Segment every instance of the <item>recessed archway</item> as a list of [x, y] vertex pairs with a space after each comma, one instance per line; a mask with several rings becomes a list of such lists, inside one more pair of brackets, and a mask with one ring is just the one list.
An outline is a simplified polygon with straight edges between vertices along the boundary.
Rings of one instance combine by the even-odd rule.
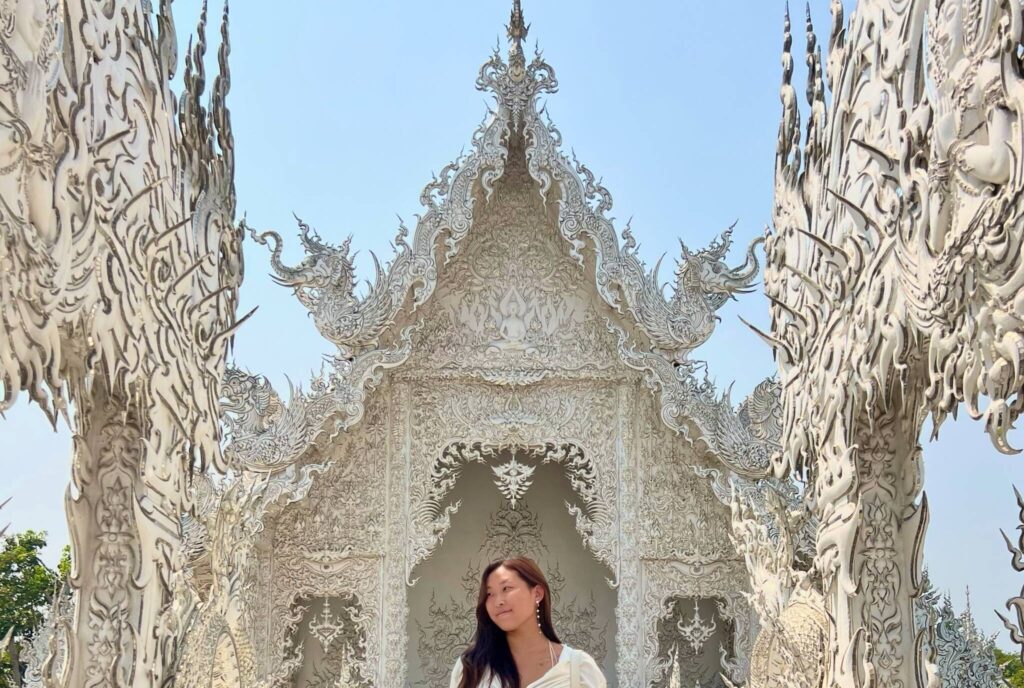
[[602, 665], [610, 685], [616, 685], [615, 612], [618, 592], [609, 583], [613, 578], [612, 572], [588, 550], [578, 530], [575, 514], [595, 508], [584, 499], [589, 478], [584, 451], [573, 445], [550, 445], [540, 449], [520, 447], [489, 450], [461, 445], [455, 453], [471, 457], [458, 467], [455, 483], [441, 507], [457, 506], [441, 545], [412, 571], [414, 583], [408, 593], [408, 681], [411, 686], [444, 686], [457, 655], [467, 646], [475, 627], [474, 613], [480, 572], [493, 559], [519, 555], [531, 556], [543, 567], [553, 591], [553, 619], [562, 642], [586, 650]]

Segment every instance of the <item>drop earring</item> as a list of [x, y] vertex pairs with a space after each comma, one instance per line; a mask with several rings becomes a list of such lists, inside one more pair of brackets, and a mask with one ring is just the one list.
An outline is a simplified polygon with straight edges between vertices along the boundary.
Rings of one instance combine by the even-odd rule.
[[538, 600], [536, 604], [536, 612], [538, 629], [539, 629], [543, 632], [540, 615], [540, 601]]

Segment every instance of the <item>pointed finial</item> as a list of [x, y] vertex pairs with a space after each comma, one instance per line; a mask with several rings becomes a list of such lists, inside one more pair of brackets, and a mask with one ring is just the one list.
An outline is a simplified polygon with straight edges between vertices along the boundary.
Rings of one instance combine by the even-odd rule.
[[819, 99], [823, 100], [824, 87], [822, 79], [821, 58], [821, 52], [819, 48], [811, 14], [810, 2], [806, 6], [806, 63], [808, 67], [808, 76], [806, 86], [806, 94], [807, 102], [813, 106]]
[[789, 56], [792, 45], [791, 18], [788, 0], [785, 4], [784, 17], [784, 53]]
[[509, 23], [506, 28], [509, 41], [509, 64], [515, 66], [525, 66], [525, 59], [522, 46], [529, 32], [529, 25], [525, 23], [520, 0], [514, 0]]
[[525, 23], [520, 0], [513, 0], [513, 6], [510, 18], [510, 22], [507, 28], [509, 39], [520, 44], [525, 40], [528, 34], [529, 28]]

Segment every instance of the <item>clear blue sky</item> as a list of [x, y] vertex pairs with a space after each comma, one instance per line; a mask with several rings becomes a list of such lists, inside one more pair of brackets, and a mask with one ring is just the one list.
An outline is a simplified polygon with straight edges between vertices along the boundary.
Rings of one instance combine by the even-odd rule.
[[[239, 208], [256, 228], [276, 228], [291, 240], [286, 258], [296, 263], [293, 211], [335, 244], [353, 233], [361, 276], [372, 276], [369, 250], [387, 259], [399, 213], [412, 227], [420, 190], [434, 172], [458, 155], [485, 114], [485, 97], [473, 88], [478, 69], [503, 33], [512, 0], [409, 2], [244, 1], [232, 4], [232, 114], [237, 151]], [[650, 266], [663, 254], [678, 256], [678, 239], [699, 248], [737, 219], [736, 238], [744, 244], [770, 221], [774, 147], [780, 108], [778, 96], [783, 0], [747, 0], [738, 3], [523, 0], [532, 45], [536, 39], [559, 77], [560, 92], [548, 98], [549, 110], [569, 147], [598, 175], [613, 194], [619, 228], [632, 216], [641, 255]], [[1000, 627], [993, 613], [1024, 581], [1010, 570], [998, 527], [1013, 528], [1016, 510], [1010, 483], [1024, 476], [1020, 458], [997, 455], [978, 425], [965, 421], [944, 426], [941, 441], [925, 445], [927, 490], [932, 514], [925, 554], [934, 583], [962, 606], [967, 585], [980, 626], [993, 632]], [[0, 495], [15, 497], [0, 515], [13, 529], [42, 528], [50, 532], [50, 563], [67, 539], [62, 498], [69, 474], [70, 438], [66, 428], [53, 434], [40, 411], [21, 402], [0, 426], [0, 451], [7, 479]], [[242, 308], [260, 307], [236, 338], [236, 363], [268, 377], [286, 394], [286, 377], [304, 383], [329, 350], [294, 297], [269, 281], [264, 247], [249, 245]], [[725, 307], [714, 339], [699, 352], [722, 390], [734, 381], [734, 403], [774, 369], [770, 354], [736, 317], [767, 325], [765, 300], [756, 293]], [[198, 13], [198, 0], [176, 0], [174, 10], [182, 43]], [[817, 0], [813, 9], [819, 30], [828, 31], [827, 1]], [[802, 10], [793, 30], [798, 49], [803, 41]]]

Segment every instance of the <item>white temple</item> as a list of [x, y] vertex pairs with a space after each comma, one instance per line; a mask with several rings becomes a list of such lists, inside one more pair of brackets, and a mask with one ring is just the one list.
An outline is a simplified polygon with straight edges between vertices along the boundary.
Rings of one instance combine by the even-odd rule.
[[[27, 685], [42, 688], [441, 687], [471, 632], [476, 575], [493, 558], [524, 553], [540, 561], [555, 589], [555, 626], [565, 641], [595, 656], [612, 686], [748, 686], [752, 688], [895, 688], [994, 685], [998, 675], [988, 640], [929, 588], [921, 560], [929, 508], [922, 491], [921, 426], [962, 409], [982, 420], [997, 449], [1012, 452], [1007, 435], [1024, 406], [1024, 14], [1017, 0], [861, 0], [849, 20], [834, 0], [827, 61], [807, 20], [807, 128], [793, 86], [792, 26], [786, 12], [773, 230], [764, 238], [772, 327], [763, 335], [779, 368], [736, 407], [716, 391], [690, 353], [713, 337], [718, 309], [758, 279], [757, 239], [738, 267], [726, 264], [730, 231], [701, 251], [682, 249], [670, 295], [637, 257], [631, 229], [612, 227], [610, 194], [584, 165], [561, 152], [562, 137], [537, 100], [558, 87], [551, 65], [522, 51], [529, 25], [513, 0], [507, 58], [496, 52], [481, 68], [476, 86], [495, 99], [468, 150], [426, 185], [415, 231], [400, 227], [394, 256], [358, 295], [349, 242], [334, 247], [300, 221], [303, 262], [285, 266], [280, 235], [236, 224], [226, 7], [210, 106], [203, 107], [206, 10], [186, 60], [181, 100], [169, 88], [178, 63], [170, 0], [20, 1], [0, 7], [0, 160], [0, 308], [0, 360], [5, 410], [23, 393], [76, 433], [67, 501], [74, 567], [43, 628], [23, 639]], [[263, 377], [228, 367], [228, 344], [245, 318], [236, 315], [244, 232], [270, 249], [272, 270], [337, 350], [322, 373], [285, 401]], [[1006, 603], [1012, 639], [1024, 646], [1024, 592]], [[1024, 571], [1024, 534], [1008, 547], [1015, 570]]]
[[729, 540], [731, 515], [704, 476], [725, 469], [705, 438], [730, 422], [749, 449], [742, 459], [768, 455], [763, 443], [777, 420], [756, 405], [737, 418], [694, 373], [686, 354], [712, 336], [717, 308], [753, 281], [759, 268], [752, 251], [739, 269], [724, 265], [730, 234], [706, 250], [684, 255], [670, 301], [633, 254], [634, 240], [627, 230], [621, 243], [606, 216], [612, 200], [585, 166], [563, 155], [559, 131], [542, 118], [537, 97], [556, 91], [555, 71], [538, 56], [528, 63], [521, 48], [527, 29], [517, 5], [510, 20], [508, 59], [496, 53], [483, 65], [476, 86], [494, 96], [495, 108], [471, 138], [471, 152], [445, 168], [421, 195], [426, 209], [410, 239], [402, 228], [396, 256], [380, 270], [369, 295], [356, 297], [348, 246], [329, 246], [304, 224], [300, 231], [307, 258], [297, 268], [281, 264], [279, 236], [253, 233], [256, 241], [272, 244], [275, 276], [309, 309], [321, 333], [340, 348], [335, 370], [319, 381], [300, 411], [285, 410], [262, 382], [238, 374], [237, 417], [227, 455], [233, 460], [310, 472], [285, 506], [267, 515], [246, 556], [233, 561], [238, 579], [219, 613], [203, 622], [227, 629], [238, 656], [230, 659], [213, 644], [186, 664], [189, 674], [230, 662], [244, 685], [324, 685], [343, 676], [357, 686], [442, 686], [472, 633], [478, 571], [494, 558], [524, 553], [538, 560], [554, 582], [556, 627], [565, 641], [594, 655], [613, 685], [665, 685], [669, 657], [679, 657], [686, 685], [720, 685], [719, 673], [744, 681], [756, 630], [744, 563]]

